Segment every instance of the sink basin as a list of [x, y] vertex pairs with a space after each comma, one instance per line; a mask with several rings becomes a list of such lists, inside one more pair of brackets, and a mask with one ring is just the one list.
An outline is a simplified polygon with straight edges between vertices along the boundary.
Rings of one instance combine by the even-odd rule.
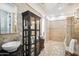
[[2, 49], [9, 52], [13, 52], [17, 50], [17, 49], [20, 45], [21, 44], [20, 41], [13, 41], [11, 42], [5, 43], [2, 45]]

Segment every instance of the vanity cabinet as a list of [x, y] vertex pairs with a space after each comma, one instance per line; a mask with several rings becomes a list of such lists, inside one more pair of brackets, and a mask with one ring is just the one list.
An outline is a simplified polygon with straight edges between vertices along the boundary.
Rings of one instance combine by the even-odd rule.
[[40, 51], [40, 17], [29, 11], [25, 11], [27, 12], [23, 12], [22, 15], [22, 21], [23, 33], [22, 31], [23, 40], [22, 38], [23, 44], [22, 43], [23, 46], [23, 51], [22, 49], [23, 55], [24, 56], [35, 56], [39, 55]]

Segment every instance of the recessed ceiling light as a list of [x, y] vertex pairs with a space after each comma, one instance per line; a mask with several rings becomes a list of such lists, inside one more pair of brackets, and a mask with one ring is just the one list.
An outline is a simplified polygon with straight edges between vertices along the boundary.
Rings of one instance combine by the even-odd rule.
[[59, 16], [58, 19], [60, 20], [64, 19], [63, 20], [67, 17], [65, 16]]
[[56, 20], [56, 17], [52, 17], [51, 19], [50, 17], [50, 21]]
[[57, 8], [60, 10], [63, 8], [61, 7]]
[[46, 18], [47, 19], [49, 20], [50, 19], [47, 15]]
[[59, 14], [61, 15], [59, 16], [64, 16], [64, 12]]

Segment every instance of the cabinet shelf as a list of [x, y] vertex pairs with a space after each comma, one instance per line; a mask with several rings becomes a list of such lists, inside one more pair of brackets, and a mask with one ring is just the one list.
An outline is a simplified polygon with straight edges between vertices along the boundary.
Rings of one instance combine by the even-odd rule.
[[[36, 31], [34, 30], [38, 31], [41, 29], [30, 29], [30, 31]], [[24, 31], [29, 31], [29, 29], [24, 29]]]
[[[34, 42], [36, 43], [31, 43], [31, 45], [32, 45], [39, 42], [39, 41]], [[29, 44], [25, 43], [23, 44], [27, 45]]]

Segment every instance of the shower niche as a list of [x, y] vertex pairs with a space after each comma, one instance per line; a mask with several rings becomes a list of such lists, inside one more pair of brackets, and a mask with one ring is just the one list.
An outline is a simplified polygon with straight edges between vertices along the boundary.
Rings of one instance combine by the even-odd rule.
[[22, 34], [23, 36], [23, 41], [22, 39], [23, 43], [23, 47], [22, 52], [23, 52], [23, 56], [35, 56], [39, 55], [40, 51], [40, 17], [29, 11], [25, 11], [27, 12], [23, 12], [22, 15], [22, 22], [23, 26], [22, 24], [23, 30]]

